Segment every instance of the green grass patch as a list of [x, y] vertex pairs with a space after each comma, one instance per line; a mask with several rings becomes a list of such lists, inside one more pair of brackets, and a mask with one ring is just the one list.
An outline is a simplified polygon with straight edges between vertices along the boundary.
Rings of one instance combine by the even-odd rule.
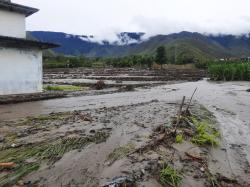
[[163, 186], [179, 187], [181, 183], [182, 179], [182, 177], [176, 170], [169, 166], [165, 167], [165, 168], [161, 170], [160, 175], [160, 181]]
[[86, 89], [86, 88], [78, 86], [68, 85], [46, 85], [48, 86], [44, 86], [43, 89], [47, 91], [82, 91]]
[[135, 145], [131, 143], [128, 143], [127, 145], [120, 147], [119, 147], [115, 149], [114, 150], [113, 152], [109, 154], [107, 159], [109, 162], [109, 164], [113, 164], [115, 161], [124, 157], [128, 154], [135, 150]]
[[183, 135], [182, 134], [178, 134], [176, 137], [176, 143], [181, 144], [184, 140]]
[[38, 124], [47, 122], [49, 121], [62, 120], [67, 118], [71, 116], [70, 112], [65, 112], [61, 113], [56, 113], [52, 114], [54, 113], [47, 115], [41, 115], [37, 117], [28, 117], [22, 120], [17, 124], [14, 125], [18, 126], [27, 125], [32, 125], [33, 127], [33, 125], [38, 123]]
[[210, 145], [215, 146], [219, 145], [220, 132], [214, 126], [214, 125], [205, 120], [199, 120], [194, 117], [191, 118], [193, 123], [196, 127], [196, 135], [192, 138], [192, 142], [199, 145]]

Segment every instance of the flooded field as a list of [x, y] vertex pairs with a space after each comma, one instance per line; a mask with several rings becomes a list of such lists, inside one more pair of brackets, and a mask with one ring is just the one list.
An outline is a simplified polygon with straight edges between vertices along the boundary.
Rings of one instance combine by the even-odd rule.
[[[206, 80], [187, 82], [183, 80], [179, 82], [167, 82], [170, 80], [162, 80], [161, 85], [138, 87], [133, 91], [127, 91], [87, 95], [13, 104], [0, 105], [0, 162], [15, 162], [18, 166], [10, 170], [0, 168], [0, 186], [10, 186], [14, 185], [21, 186], [103, 186], [107, 187], [116, 186], [144, 186], [148, 187], [171, 186], [169, 183], [164, 185], [164, 181], [168, 179], [166, 174], [173, 169], [179, 173], [181, 179], [181, 186], [250, 186], [250, 95], [247, 91], [250, 87], [250, 82], [210, 82]], [[184, 137], [178, 142], [171, 134], [174, 129], [175, 120], [183, 96], [190, 98], [195, 88], [198, 88], [190, 107], [191, 115], [188, 119], [188, 123], [184, 123], [185, 115], [181, 121], [181, 126], [176, 129], [178, 134]], [[204, 124], [209, 123], [213, 131], [217, 128], [215, 138], [219, 140], [209, 140], [220, 145], [202, 145], [194, 141], [197, 136], [197, 132], [192, 125], [197, 123], [195, 118]], [[79, 83], [79, 79], [86, 79], [74, 71], [74, 77], [60, 73], [60, 75], [45, 74], [46, 80], [61, 81], [75, 81]], [[152, 72], [145, 72], [136, 76], [131, 74], [133, 80], [126, 81], [138, 81], [151, 82]], [[87, 80], [95, 80], [97, 76], [105, 76], [107, 80], [116, 83], [118, 78], [128, 76], [123, 75], [111, 77], [100, 71]], [[142, 80], [146, 73], [148, 81]]]

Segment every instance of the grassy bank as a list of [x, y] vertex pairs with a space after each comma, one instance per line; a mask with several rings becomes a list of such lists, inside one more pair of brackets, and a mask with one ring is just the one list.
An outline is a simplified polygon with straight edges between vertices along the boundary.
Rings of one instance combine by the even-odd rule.
[[81, 91], [86, 89], [86, 88], [78, 86], [68, 85], [47, 85], [42, 88], [46, 91]]
[[231, 62], [233, 63], [229, 63], [213, 64], [209, 65], [208, 69], [209, 75], [212, 80], [216, 80], [216, 81], [220, 80], [227, 81], [233, 81], [237, 80], [248, 81], [250, 80], [250, 63]]

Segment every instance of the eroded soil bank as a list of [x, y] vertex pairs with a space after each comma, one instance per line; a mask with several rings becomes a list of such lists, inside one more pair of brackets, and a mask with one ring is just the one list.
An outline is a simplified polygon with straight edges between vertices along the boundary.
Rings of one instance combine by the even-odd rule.
[[[250, 151], [249, 130], [249, 116], [250, 110], [249, 103], [249, 92], [245, 92], [250, 86], [248, 82], [226, 83], [210, 83], [206, 81], [198, 81], [157, 87], [150, 89], [142, 89], [138, 91], [103, 95], [68, 98], [1, 106], [0, 110], [2, 143], [0, 161], [6, 161], [6, 155], [19, 155], [17, 162], [28, 166], [25, 170], [20, 168], [12, 177], [23, 175], [17, 182], [18, 185], [59, 186], [106, 186], [119, 180], [126, 181], [132, 185], [137, 181], [137, 186], [161, 186], [159, 174], [163, 168], [168, 165], [175, 169], [182, 174], [182, 186], [209, 186], [213, 185], [230, 186], [249, 186], [249, 155]], [[199, 146], [193, 143], [187, 129], [179, 129], [186, 133], [185, 140], [180, 144], [176, 144], [173, 138], [161, 140], [163, 132], [160, 127], [167, 127], [172, 124], [172, 117], [176, 116], [182, 95], [190, 96], [196, 87], [198, 88], [191, 111], [201, 117], [209, 116], [214, 120], [213, 124], [220, 129], [222, 138], [218, 147]], [[5, 180], [7, 175], [17, 170], [4, 170], [0, 177]], [[19, 119], [28, 116], [38, 116], [23, 119]], [[25, 173], [27, 169], [32, 172]], [[10, 149], [6, 154], [5, 149]], [[149, 149], [146, 145], [152, 145]], [[207, 111], [204, 106], [212, 112]]]

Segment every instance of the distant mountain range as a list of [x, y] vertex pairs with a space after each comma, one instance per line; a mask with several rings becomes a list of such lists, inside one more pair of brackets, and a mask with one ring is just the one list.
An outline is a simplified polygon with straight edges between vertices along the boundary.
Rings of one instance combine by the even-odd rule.
[[137, 54], [153, 54], [158, 46], [162, 45], [166, 46], [167, 52], [169, 58], [175, 58], [176, 55], [193, 56], [199, 58], [214, 58], [237, 57], [245, 57], [250, 56], [250, 39], [249, 35], [236, 36], [230, 35], [216, 35], [218, 36], [199, 34], [201, 33], [183, 32], [166, 35], [158, 35], [145, 39], [145, 33], [138, 33], [124, 32], [117, 35], [117, 39], [113, 42], [105, 40], [99, 41], [93, 36], [79, 35], [75, 35], [57, 32], [32, 31], [34, 32], [28, 32], [28, 36], [34, 39], [46, 42], [53, 42], [61, 45], [61, 47], [54, 49], [55, 53], [67, 55], [83, 55], [89, 57], [116, 57]]

